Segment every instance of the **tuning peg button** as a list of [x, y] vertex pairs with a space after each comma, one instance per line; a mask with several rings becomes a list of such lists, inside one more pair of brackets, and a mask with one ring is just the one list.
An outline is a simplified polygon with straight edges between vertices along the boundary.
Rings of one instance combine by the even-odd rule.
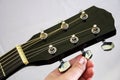
[[113, 49], [114, 47], [114, 46], [113, 42], [103, 42], [103, 45], [102, 43], [101, 48], [105, 51], [109, 51]]
[[87, 59], [91, 59], [93, 55], [91, 51], [89, 50], [85, 51], [82, 51], [82, 56], [83, 56]]
[[43, 31], [40, 33], [40, 39], [46, 39], [48, 36], [48, 34]]
[[78, 42], [79, 40], [79, 38], [77, 36], [73, 34], [70, 39], [70, 42], [74, 44]]
[[55, 54], [57, 52], [57, 48], [52, 45], [49, 45], [48, 53], [49, 52], [51, 54]]
[[94, 24], [91, 30], [91, 31], [93, 34], [97, 34], [100, 33], [100, 28], [95, 24]]
[[61, 63], [58, 69], [61, 73], [67, 71], [71, 66], [71, 65], [69, 61], [65, 61], [64, 63], [64, 61], [60, 61]]
[[80, 17], [82, 20], [86, 20], [88, 18], [88, 14], [86, 13], [84, 12], [86, 11], [81, 11], [81, 13]]
[[61, 25], [61, 29], [66, 30], [69, 28], [69, 24], [64, 21], [62, 21]]

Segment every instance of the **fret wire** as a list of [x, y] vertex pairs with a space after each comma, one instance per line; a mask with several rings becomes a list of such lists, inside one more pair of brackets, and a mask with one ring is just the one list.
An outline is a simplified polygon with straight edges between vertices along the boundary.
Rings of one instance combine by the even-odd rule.
[[[41, 46], [43, 47], [46, 46], [49, 47], [47, 46], [53, 43], [53, 45], [57, 44], [65, 40], [70, 39], [67, 37], [70, 37], [72, 35], [68, 36], [64, 38], [58, 40], [51, 43], [49, 43], [45, 45]], [[27, 55], [31, 55], [35, 53], [36, 52], [40, 51], [40, 48], [42, 47], [37, 47], [37, 48], [30, 50], [26, 52], [25, 52], [27, 57], [29, 56]], [[75, 35], [78, 34], [82, 33], [91, 29], [92, 28], [87, 28], [89, 29], [86, 29], [80, 32], [76, 33], [75, 34]], [[33, 53], [29, 54], [26, 54], [32, 51], [35, 51]], [[38, 50], [37, 51], [37, 49], [38, 49]], [[29, 58], [28, 57], [28, 59], [29, 59]]]
[[1, 63], [0, 64], [0, 68], [2, 72], [4, 77], [6, 77], [6, 74]]

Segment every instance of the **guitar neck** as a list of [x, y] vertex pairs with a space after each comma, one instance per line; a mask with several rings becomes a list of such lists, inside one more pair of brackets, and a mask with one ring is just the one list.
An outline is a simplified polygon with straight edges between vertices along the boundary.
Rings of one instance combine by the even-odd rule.
[[23, 67], [24, 65], [21, 60], [21, 58], [20, 58], [18, 53], [15, 47], [14, 49], [13, 49], [4, 55], [0, 57], [0, 80], [4, 80], [17, 71]]

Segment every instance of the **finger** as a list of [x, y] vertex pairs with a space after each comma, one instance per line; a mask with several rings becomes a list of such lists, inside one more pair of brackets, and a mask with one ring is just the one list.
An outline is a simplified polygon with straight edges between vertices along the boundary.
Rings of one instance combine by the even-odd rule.
[[[70, 80], [68, 79], [73, 80], [78, 80], [81, 75], [83, 74], [86, 68], [87, 60], [83, 57], [77, 57], [76, 61], [70, 69], [64, 73], [61, 77], [62, 79], [64, 76], [65, 80]], [[73, 78], [73, 76], [74, 76], [74, 77]]]
[[87, 80], [88, 78], [92, 78], [94, 74], [93, 68], [91, 67], [89, 68], [87, 68], [85, 72], [83, 74], [83, 78], [85, 78]]
[[[82, 56], [82, 54], [79, 55], [69, 61], [72, 66], [76, 61], [76, 60], [81, 58]], [[59, 72], [58, 68], [55, 69], [55, 70], [50, 73], [57, 75], [56, 76], [62, 75], [60, 74], [63, 74]], [[92, 61], [88, 60], [86, 68], [87, 67], [88, 68], [89, 67], [93, 67], [93, 65]]]
[[87, 80], [82, 77], [79, 79], [77, 80]]
[[90, 78], [86, 79], [89, 80], [93, 80]]
[[[83, 56], [81, 54], [77, 56], [69, 61], [72, 66], [76, 61], [76, 60], [81, 58]], [[60, 75], [61, 74], [58, 69], [57, 67], [56, 69], [51, 72], [54, 73], [58, 75]]]
[[79, 55], [69, 61], [72, 66], [76, 61], [76, 60], [81, 58], [82, 56], [82, 54]]
[[90, 60], [88, 60], [87, 63], [86, 67], [89, 68], [90, 67], [94, 67], [94, 65], [92, 61]]

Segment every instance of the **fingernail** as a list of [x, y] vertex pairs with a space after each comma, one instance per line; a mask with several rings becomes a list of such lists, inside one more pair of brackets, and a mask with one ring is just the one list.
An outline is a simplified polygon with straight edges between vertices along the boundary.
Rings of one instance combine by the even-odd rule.
[[82, 57], [79, 62], [80, 64], [84, 64], [85, 63], [85, 59], [86, 58]]

